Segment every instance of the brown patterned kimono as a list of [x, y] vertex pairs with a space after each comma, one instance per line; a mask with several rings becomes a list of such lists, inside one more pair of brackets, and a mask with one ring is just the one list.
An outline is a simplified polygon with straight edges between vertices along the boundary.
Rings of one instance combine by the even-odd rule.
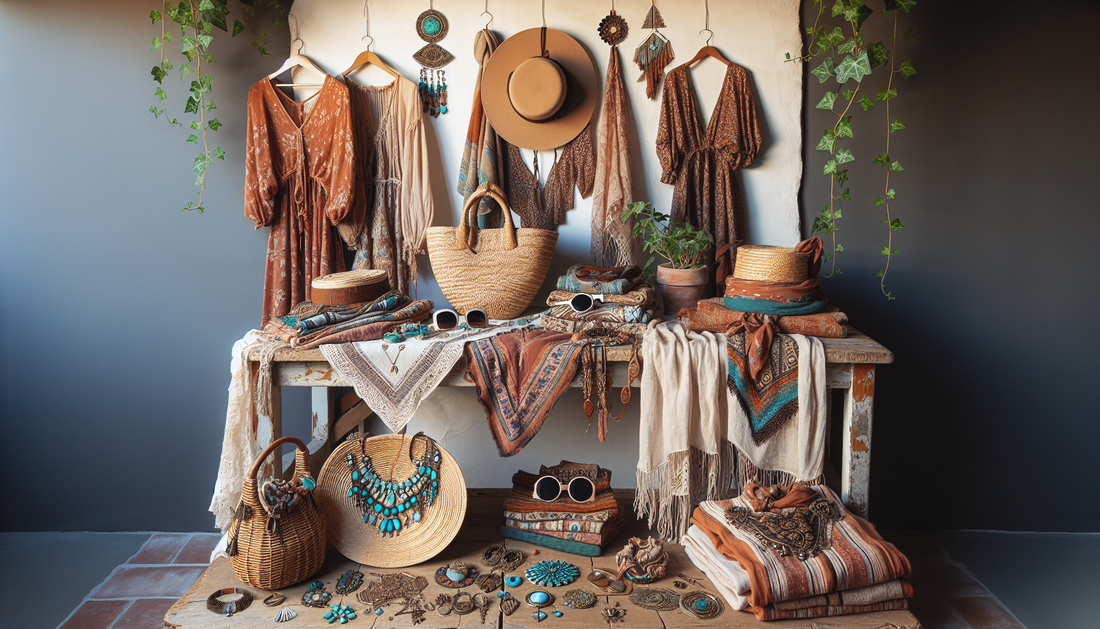
[[257, 227], [271, 226], [266, 263], [262, 326], [272, 318], [286, 315], [295, 304], [310, 298], [312, 278], [345, 270], [341, 242], [334, 227], [348, 213], [354, 185], [354, 145], [352, 136], [348, 89], [330, 75], [316, 96], [312, 109], [278, 91], [267, 77], [249, 89], [247, 109], [246, 174], [244, 197], [244, 213]]
[[674, 220], [688, 222], [697, 228], [706, 228], [713, 236], [716, 250], [730, 242], [734, 248], [744, 240], [746, 233], [744, 201], [736, 169], [752, 165], [760, 148], [761, 140], [748, 72], [737, 64], [730, 64], [726, 72], [722, 88], [709, 123], [705, 130], [701, 123], [687, 67], [681, 65], [667, 74], [663, 92], [656, 151], [663, 168], [661, 182], [675, 186], [671, 213]]

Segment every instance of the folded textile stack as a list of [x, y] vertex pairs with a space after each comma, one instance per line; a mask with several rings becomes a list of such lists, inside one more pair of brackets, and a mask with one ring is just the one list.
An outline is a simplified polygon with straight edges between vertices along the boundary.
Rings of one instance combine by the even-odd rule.
[[810, 487], [798, 484], [766, 487], [749, 482], [740, 498], [704, 502], [693, 512], [692, 525], [682, 542], [691, 561], [707, 574], [734, 609], [751, 611], [759, 620], [798, 619], [903, 609], [914, 592], [907, 579], [913, 574], [908, 559], [890, 543], [883, 540], [872, 524], [847, 511], [838, 497], [826, 487]]
[[783, 316], [811, 315], [822, 311], [826, 308], [826, 300], [820, 289], [818, 277], [822, 261], [823, 243], [819, 237], [814, 237], [800, 243], [794, 248], [784, 247], [745, 245], [739, 247], [733, 275], [726, 277], [725, 306], [733, 311]]
[[407, 296], [391, 290], [374, 301], [345, 305], [322, 305], [307, 301], [299, 303], [285, 317], [274, 318], [263, 328], [263, 332], [277, 337], [295, 348], [308, 349], [324, 344], [342, 343], [380, 339], [385, 332], [403, 323], [420, 321], [430, 316], [434, 304], [428, 300], [412, 300]]
[[[606, 268], [576, 264], [558, 279], [556, 288], [546, 300], [551, 309], [544, 318], [542, 326], [556, 331], [575, 332], [594, 327], [608, 327], [635, 334], [644, 332], [646, 323], [652, 319], [659, 318], [662, 311], [657, 299], [657, 293], [646, 281], [640, 268], [636, 266]], [[589, 309], [580, 312], [568, 303], [580, 294], [601, 296]]]
[[[610, 485], [611, 472], [594, 464], [580, 464], [564, 461], [553, 467], [541, 466], [537, 475], [519, 470], [513, 477], [513, 487], [504, 505], [505, 524], [501, 530], [502, 536], [551, 548], [573, 554], [588, 556], [601, 556], [603, 547], [613, 540], [624, 524], [623, 516]], [[560, 486], [560, 495], [553, 499], [544, 500], [554, 493], [545, 494], [547, 481], [553, 487], [555, 478]], [[536, 483], [541, 483], [540, 488], [536, 493]]]
[[[728, 309], [721, 298], [699, 300], [696, 308], [683, 308], [678, 314], [679, 319], [688, 331], [696, 332], [705, 331], [713, 333], [723, 333], [731, 325], [742, 321], [748, 313]], [[834, 308], [815, 314], [777, 317], [777, 324], [780, 332], [786, 334], [800, 334], [825, 338], [846, 338], [849, 331], [846, 325], [848, 318], [846, 314]]]

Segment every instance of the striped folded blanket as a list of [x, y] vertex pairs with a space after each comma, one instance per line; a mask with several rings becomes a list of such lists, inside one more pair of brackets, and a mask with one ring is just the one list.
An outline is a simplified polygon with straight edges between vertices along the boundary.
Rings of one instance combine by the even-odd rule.
[[601, 521], [562, 519], [556, 520], [528, 521], [510, 518], [506, 517], [505, 524], [510, 527], [525, 530], [530, 530], [538, 532], [565, 532], [601, 533], [607, 523], [617, 518], [619, 512], [607, 512], [610, 514], [607, 520]]
[[504, 515], [506, 519], [527, 522], [549, 522], [553, 521], [586, 522], [605, 522], [614, 518], [616, 511], [612, 510], [592, 513], [577, 513], [565, 511], [544, 511], [520, 512], [505, 510]]
[[622, 528], [624, 522], [621, 517], [608, 523], [607, 529], [602, 533], [592, 533], [568, 531], [540, 530], [531, 531], [529, 529], [507, 526], [516, 530], [528, 531], [542, 535], [599, 546], [606, 546], [618, 533]]

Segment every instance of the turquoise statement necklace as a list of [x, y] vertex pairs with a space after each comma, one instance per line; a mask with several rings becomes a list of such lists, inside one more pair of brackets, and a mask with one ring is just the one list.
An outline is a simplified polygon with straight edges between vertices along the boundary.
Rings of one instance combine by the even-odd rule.
[[[416, 433], [409, 446], [409, 458], [417, 470], [410, 478], [395, 481], [392, 476], [392, 467], [388, 479], [384, 480], [374, 468], [371, 458], [364, 451], [357, 466], [354, 454], [347, 455], [347, 464], [352, 470], [352, 486], [349, 490], [348, 497], [353, 497], [363, 516], [363, 522], [378, 528], [383, 537], [392, 537], [420, 522], [424, 511], [433, 505], [439, 490], [439, 470], [441, 459], [439, 449], [433, 440], [422, 433]], [[414, 449], [418, 443], [423, 444], [419, 456], [414, 456]]]

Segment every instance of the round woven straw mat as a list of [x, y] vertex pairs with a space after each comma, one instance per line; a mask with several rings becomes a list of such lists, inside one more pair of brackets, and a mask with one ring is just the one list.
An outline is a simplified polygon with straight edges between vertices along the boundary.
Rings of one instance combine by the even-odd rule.
[[799, 283], [808, 279], [809, 254], [798, 252], [792, 247], [757, 245], [743, 245], [737, 248], [734, 277], [743, 280], [782, 283]]
[[[439, 493], [434, 503], [424, 511], [421, 521], [391, 537], [383, 537], [377, 526], [363, 522], [363, 516], [348, 493], [352, 485], [351, 472], [346, 460], [348, 454], [354, 454], [358, 464], [361, 440], [351, 439], [336, 447], [320, 471], [314, 496], [325, 516], [329, 539], [340, 553], [355, 561], [378, 568], [395, 568], [411, 566], [432, 558], [444, 549], [456, 536], [463, 522], [467, 504], [466, 484], [461, 471], [453, 457], [437, 443], [441, 455]], [[416, 471], [407, 454], [412, 436], [394, 434], [367, 438], [364, 450], [371, 459], [375, 470], [385, 475], [398, 457], [392, 476], [397, 479], [409, 478]]]
[[382, 282], [387, 280], [387, 273], [383, 270], [354, 270], [326, 275], [312, 280], [311, 286], [317, 288], [332, 289], [368, 285]]

